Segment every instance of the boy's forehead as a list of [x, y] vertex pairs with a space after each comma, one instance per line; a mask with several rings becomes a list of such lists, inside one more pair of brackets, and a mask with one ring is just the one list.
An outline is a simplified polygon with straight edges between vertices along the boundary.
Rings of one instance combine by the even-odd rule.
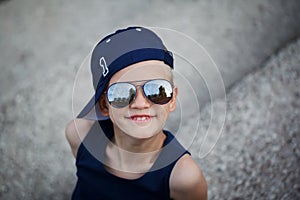
[[121, 70], [112, 76], [111, 81], [110, 79], [110, 84], [117, 82], [122, 82], [137, 81], [142, 80], [161, 79], [169, 79], [171, 71], [171, 68], [163, 62], [162, 61], [152, 60], [148, 60], [150, 61], [145, 61], [133, 64]]

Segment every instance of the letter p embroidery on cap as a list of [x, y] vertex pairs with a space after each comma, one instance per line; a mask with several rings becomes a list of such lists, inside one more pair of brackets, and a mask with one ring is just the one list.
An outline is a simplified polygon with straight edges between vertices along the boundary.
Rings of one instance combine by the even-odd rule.
[[109, 73], [109, 69], [108, 68], [105, 60], [104, 57], [101, 57], [99, 61], [99, 64], [102, 68], [103, 72], [102, 73], [104, 77]]

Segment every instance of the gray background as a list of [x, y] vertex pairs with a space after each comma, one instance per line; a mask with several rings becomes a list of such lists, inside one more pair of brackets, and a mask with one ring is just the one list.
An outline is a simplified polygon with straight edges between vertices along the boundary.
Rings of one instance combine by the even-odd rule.
[[[0, 199], [69, 199], [76, 181], [74, 161], [65, 138], [64, 131], [66, 123], [73, 118], [71, 103], [74, 79], [80, 64], [98, 39], [119, 28], [136, 25], [170, 28], [184, 33], [203, 45], [215, 61], [222, 75], [227, 90], [227, 114], [221, 108], [225, 102], [221, 100], [215, 102], [217, 116], [211, 125], [213, 130], [218, 131], [223, 117], [226, 117], [226, 122], [220, 139], [213, 150], [204, 158], [198, 155], [201, 138], [196, 138], [190, 149], [203, 171], [207, 179], [210, 199], [239, 199], [243, 198], [296, 199], [300, 197], [299, 146], [300, 141], [299, 114], [300, 41], [296, 39], [300, 37], [300, 2], [296, 0], [235, 1], [231, 0], [219, 1], [96, 1], [63, 0], [49, 1], [28, 0], [24, 1], [11, 0], [0, 2], [0, 47], [1, 51], [0, 96]], [[209, 126], [210, 110], [210, 103], [203, 102], [200, 127], [203, 132]], [[217, 134], [212, 134], [201, 148], [210, 149], [215, 143]]]

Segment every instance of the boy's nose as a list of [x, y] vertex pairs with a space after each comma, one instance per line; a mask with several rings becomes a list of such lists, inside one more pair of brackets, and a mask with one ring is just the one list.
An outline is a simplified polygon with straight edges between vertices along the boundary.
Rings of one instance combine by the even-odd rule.
[[141, 109], [149, 108], [151, 104], [151, 102], [149, 102], [149, 100], [145, 97], [141, 87], [137, 88], [135, 99], [133, 101], [130, 105], [130, 108]]

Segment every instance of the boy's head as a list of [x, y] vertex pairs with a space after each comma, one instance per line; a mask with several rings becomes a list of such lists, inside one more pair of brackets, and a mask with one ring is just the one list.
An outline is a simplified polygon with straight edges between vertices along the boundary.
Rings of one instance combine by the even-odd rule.
[[[139, 127], [143, 127], [143, 120], [151, 118], [152, 122], [155, 114], [149, 112], [165, 112], [157, 122], [162, 127], [168, 116], [169, 112], [175, 110], [175, 97], [177, 93], [177, 89], [173, 85], [173, 78], [171, 70], [173, 67], [173, 58], [172, 53], [168, 51], [158, 36], [148, 29], [141, 27], [130, 27], [126, 29], [119, 30], [101, 40], [94, 48], [91, 59], [91, 69], [93, 77], [93, 83], [95, 90], [95, 95], [77, 117], [82, 118], [90, 118], [100, 120], [111, 119], [114, 124], [118, 124], [124, 127], [118, 116], [122, 115], [122, 111], [128, 110], [123, 115], [131, 118], [131, 122], [135, 122]], [[141, 111], [143, 106], [150, 106], [155, 109], [162, 108], [156, 111], [149, 109], [145, 114], [145, 111]], [[128, 89], [126, 98], [120, 93], [120, 89]], [[121, 84], [118, 82], [125, 82], [130, 84]], [[108, 98], [113, 97], [117, 98], [113, 100]]]

